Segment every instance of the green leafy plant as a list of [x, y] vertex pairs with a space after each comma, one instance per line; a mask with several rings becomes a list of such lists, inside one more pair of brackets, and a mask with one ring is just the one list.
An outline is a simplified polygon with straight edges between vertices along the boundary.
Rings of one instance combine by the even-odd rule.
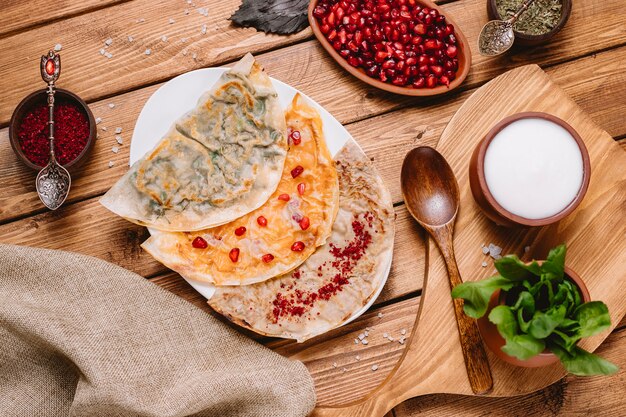
[[479, 318], [485, 315], [492, 294], [497, 290], [505, 291], [505, 303], [492, 309], [488, 317], [506, 342], [502, 349], [504, 353], [522, 360], [528, 359], [544, 351], [546, 348], [557, 356], [567, 371], [576, 375], [606, 375], [614, 373], [618, 370], [617, 366], [577, 346], [578, 341], [584, 337], [592, 336], [609, 328], [611, 324], [607, 306], [601, 301], [584, 302], [576, 285], [564, 275], [566, 245], [561, 245], [551, 250], [546, 260], [541, 265], [535, 261], [527, 264], [514, 255], [508, 255], [496, 261], [495, 266], [499, 274], [480, 281], [463, 283], [452, 290], [452, 297], [464, 299], [464, 311], [470, 317]]

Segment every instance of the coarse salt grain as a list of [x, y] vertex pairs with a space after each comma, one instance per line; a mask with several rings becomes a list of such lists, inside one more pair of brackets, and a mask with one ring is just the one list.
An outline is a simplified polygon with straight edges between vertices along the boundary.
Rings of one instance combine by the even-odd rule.
[[391, 342], [395, 341], [395, 337], [394, 339], [391, 335], [390, 337], [389, 335], [388, 340]]
[[54, 51], [58, 52], [62, 50], [62, 45], [59, 43], [57, 43], [54, 47]]
[[364, 339], [360, 342], [364, 345], [368, 345], [368, 340], [366, 339]]
[[128, 36], [128, 40], [129, 42], [133, 42], [134, 40], [135, 39], [131, 36]]
[[371, 369], [373, 370], [371, 371], [374, 371], [378, 370], [378, 365], [372, 365]]
[[358, 355], [354, 358], [358, 361], [360, 361], [360, 359], [361, 359], [359, 355]]
[[404, 344], [406, 339], [403, 335], [399, 340], [398, 340], [400, 344]]
[[104, 56], [106, 51], [105, 52], [104, 48], [102, 48], [99, 50], [100, 54]]
[[109, 102], [108, 107], [111, 109], [115, 108], [115, 104], [114, 103], [110, 103]]
[[105, 43], [104, 41], [105, 46], [110, 46], [113, 42], [112, 38], [107, 38], [109, 39], [105, 40]]
[[483, 261], [481, 265], [483, 268], [487, 267], [488, 265], [486, 261]]
[[145, 22], [145, 19], [143, 18], [139, 18], [138, 20], [137, 18], [137, 23], [141, 23]]
[[207, 33], [207, 26], [205, 23], [203, 26], [202, 24], [201, 30], [201, 34], [203, 34], [203, 35]]
[[167, 36], [163, 35], [161, 38], [161, 39], [163, 42], [167, 42], [167, 38], [168, 40]]
[[360, 333], [358, 336], [358, 337], [359, 340], [363, 340], [365, 338], [365, 334], [364, 333]]
[[343, 367], [345, 368], [342, 368], [342, 372], [345, 372], [343, 373], [347, 372], [347, 368]]
[[366, 330], [364, 333], [366, 337], [369, 336], [369, 331]]
[[388, 336], [388, 333], [383, 333], [383, 338], [388, 338], [389, 334]]
[[197, 58], [197, 53], [193, 53], [192, 56], [192, 57], [195, 61]]
[[172, 18], [169, 18], [168, 22], [170, 23], [168, 24], [174, 24], [175, 22], [176, 21]]
[[401, 335], [406, 335], [407, 331], [406, 329], [401, 329]]
[[482, 249], [482, 253], [486, 255], [490, 252], [489, 248], [485, 246], [483, 246]]
[[122, 145], [123, 144], [123, 140], [121, 136], [117, 135], [116, 137], [115, 135], [115, 138], [118, 144]]
[[354, 340], [354, 344], [358, 344], [357, 345], [359, 344], [359, 340], [355, 338]]
[[149, 48], [145, 50], [145, 55], [150, 55], [151, 53], [151, 48], [150, 50]]
[[181, 38], [181, 43], [186, 43], [187, 39], [188, 38], [183, 38], [185, 37]]
[[113, 161], [109, 161], [108, 166], [110, 168], [112, 168], [114, 166], [114, 162]]
[[187, 15], [189, 14], [189, 9], [184, 9], [184, 14]]
[[338, 366], [336, 362], [335, 362], [331, 365], [335, 368], [337, 368], [337, 366]]
[[111, 148], [111, 150], [112, 152], [117, 154], [119, 151], [119, 147], [115, 146]]
[[105, 57], [109, 59], [112, 58], [113, 55], [111, 54], [113, 53], [107, 52], [105, 53]]
[[100, 124], [102, 122], [102, 118], [98, 117], [95, 119], [96, 124]]
[[103, 131], [107, 131], [107, 127], [106, 126], [102, 126], [101, 129]]
[[120, 127], [118, 127], [115, 129], [115, 133], [118, 134], [122, 133], [122, 128]]
[[378, 318], [382, 318], [383, 317], [383, 313], [381, 312], [380, 311], [377, 315]]
[[188, 52], [186, 51], [188, 50], [183, 50], [182, 52], [183, 56], [186, 56]]

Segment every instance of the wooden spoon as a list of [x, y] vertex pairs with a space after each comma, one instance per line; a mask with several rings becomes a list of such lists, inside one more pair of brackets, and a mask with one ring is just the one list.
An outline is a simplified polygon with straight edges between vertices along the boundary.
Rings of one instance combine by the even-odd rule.
[[[437, 244], [443, 256], [447, 269], [451, 289], [462, 283], [455, 258], [453, 246], [453, 231], [460, 203], [458, 183], [450, 166], [441, 154], [431, 147], [419, 147], [410, 151], [405, 157], [401, 172], [401, 187], [407, 209], [419, 224], [430, 234]], [[494, 385], [487, 357], [476, 321], [463, 313], [463, 300], [453, 299], [454, 306], [461, 344], [470, 385], [476, 395], [489, 393]]]

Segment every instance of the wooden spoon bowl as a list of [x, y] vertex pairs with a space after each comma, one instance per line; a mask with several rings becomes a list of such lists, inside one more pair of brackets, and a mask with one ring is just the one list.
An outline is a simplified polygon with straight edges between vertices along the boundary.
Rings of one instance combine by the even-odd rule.
[[309, 5], [308, 14], [308, 19], [311, 27], [316, 37], [324, 48], [337, 63], [352, 75], [364, 82], [372, 86], [392, 93], [410, 96], [421, 96], [426, 97], [439, 95], [447, 93], [460, 86], [468, 75], [471, 64], [471, 54], [467, 39], [461, 31], [459, 26], [454, 21], [444, 10], [429, 0], [418, 0], [417, 2], [422, 6], [437, 10], [440, 14], [445, 16], [448, 23], [454, 25], [458, 52], [457, 56], [459, 63], [455, 79], [450, 82], [449, 86], [442, 85], [432, 88], [419, 88], [403, 87], [383, 82], [367, 75], [363, 69], [354, 67], [347, 62], [333, 47], [321, 31], [317, 20], [313, 14], [313, 10], [317, 5], [320, 0], [311, 0]]

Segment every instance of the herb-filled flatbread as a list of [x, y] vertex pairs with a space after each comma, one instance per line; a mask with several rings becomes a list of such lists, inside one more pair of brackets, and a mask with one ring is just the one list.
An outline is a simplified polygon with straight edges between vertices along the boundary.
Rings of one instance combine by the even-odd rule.
[[236, 287], [218, 287], [213, 297], [208, 300], [210, 306], [233, 322], [263, 335], [295, 339], [301, 342], [332, 329], [343, 323], [368, 302], [381, 284], [393, 250], [394, 230], [394, 212], [389, 192], [371, 163], [354, 142], [349, 141], [336, 157], [340, 188], [339, 209], [330, 237], [325, 245], [320, 247], [305, 263], [290, 273], [261, 283]]
[[327, 241], [338, 209], [339, 192], [337, 171], [324, 137], [321, 118], [318, 112], [308, 104], [302, 96], [297, 93], [285, 115], [290, 144], [280, 182], [277, 189], [265, 204], [252, 212], [224, 225], [194, 232], [175, 233], [151, 230], [152, 236], [141, 246], [159, 261], [187, 278], [220, 285], [244, 285], [260, 282], [288, 272], [302, 264], [316, 249]]
[[166, 231], [192, 231], [227, 223], [261, 206], [275, 190], [280, 180], [287, 151], [286, 129], [284, 115], [269, 77], [252, 55], [248, 54], [231, 69], [223, 74], [216, 84], [200, 98], [195, 108], [175, 122], [171, 129], [155, 148], [134, 164], [130, 169], [100, 200], [103, 205], [115, 213], [133, 222]]

